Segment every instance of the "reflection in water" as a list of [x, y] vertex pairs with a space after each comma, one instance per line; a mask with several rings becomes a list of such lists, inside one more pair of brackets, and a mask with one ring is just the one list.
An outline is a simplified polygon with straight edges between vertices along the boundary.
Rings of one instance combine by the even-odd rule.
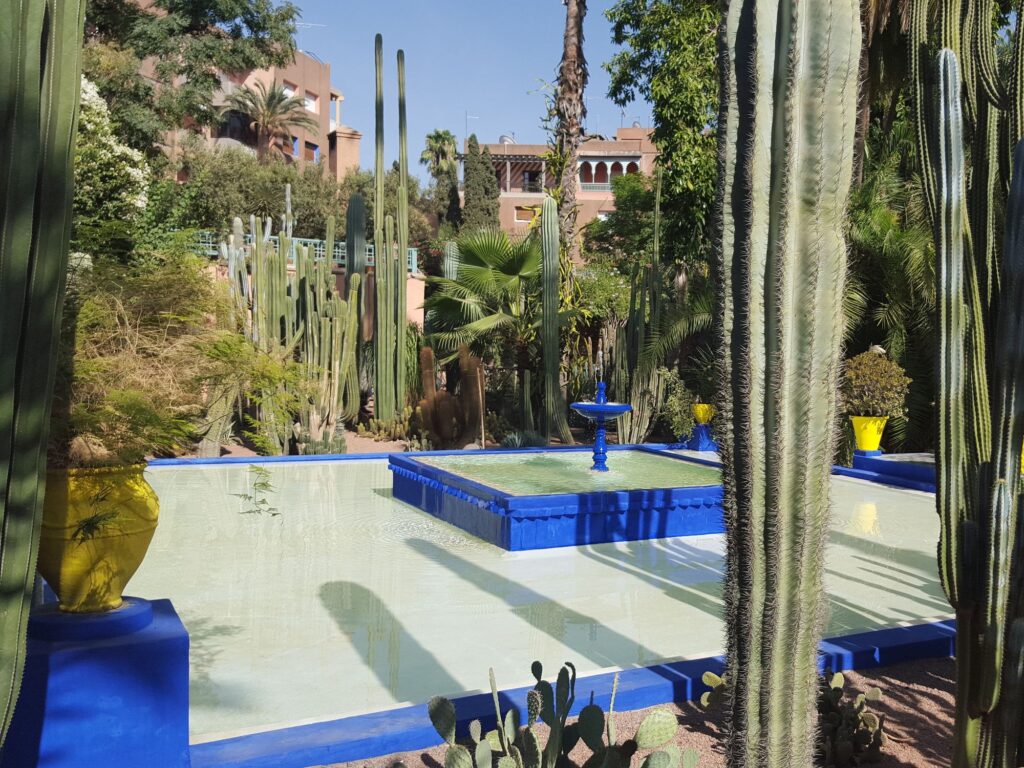
[[873, 502], [862, 502], [857, 505], [851, 518], [850, 525], [854, 532], [880, 538], [881, 534], [877, 505]]
[[[417, 701], [427, 696], [439, 693], [449, 695], [461, 692], [462, 687], [441, 665], [436, 658], [414, 638], [374, 592], [355, 582], [337, 581], [323, 584], [319, 590], [320, 602], [362, 657], [367, 666], [398, 702]], [[432, 689], [424, 690], [424, 682]]]

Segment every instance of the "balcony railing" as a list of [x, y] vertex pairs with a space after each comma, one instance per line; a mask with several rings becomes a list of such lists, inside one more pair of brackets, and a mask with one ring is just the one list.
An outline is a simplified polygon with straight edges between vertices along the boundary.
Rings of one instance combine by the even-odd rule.
[[[221, 244], [222, 240], [215, 232], [207, 231], [198, 231], [195, 249], [198, 254], [213, 258], [221, 256]], [[294, 261], [296, 246], [312, 247], [315, 258], [319, 260], [325, 258], [326, 244], [325, 240], [293, 237], [291, 241], [291, 252], [289, 256], [289, 261]], [[345, 241], [336, 242], [333, 249], [332, 261], [335, 266], [344, 267], [347, 259], [346, 245]], [[407, 248], [407, 267], [410, 274], [418, 274], [418, 248]], [[374, 247], [373, 243], [366, 243], [366, 264], [373, 267], [375, 263]], [[252, 246], [252, 234], [245, 234], [245, 246]], [[270, 236], [270, 240], [276, 249], [278, 245], [278, 236]]]
[[582, 191], [593, 192], [611, 191], [612, 187], [610, 183], [581, 183], [580, 187]]

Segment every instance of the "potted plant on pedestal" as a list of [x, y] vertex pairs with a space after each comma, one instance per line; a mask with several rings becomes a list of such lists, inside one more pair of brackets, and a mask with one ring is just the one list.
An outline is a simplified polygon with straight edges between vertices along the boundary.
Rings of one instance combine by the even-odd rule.
[[159, 509], [157, 496], [144, 477], [146, 456], [171, 454], [190, 444], [202, 409], [197, 378], [202, 359], [193, 342], [208, 323], [210, 304], [214, 299], [209, 279], [188, 262], [174, 261], [142, 270], [109, 265], [92, 269], [87, 258], [74, 259], [70, 268], [52, 416], [46, 489], [37, 569], [57, 595], [63, 612], [100, 612], [120, 607], [123, 589], [143, 559], [156, 528]]
[[862, 453], [878, 454], [884, 428], [889, 418], [904, 416], [905, 402], [911, 380], [900, 365], [888, 358], [884, 350], [879, 347], [873, 348], [846, 361], [840, 387], [843, 407], [853, 426], [857, 450]]

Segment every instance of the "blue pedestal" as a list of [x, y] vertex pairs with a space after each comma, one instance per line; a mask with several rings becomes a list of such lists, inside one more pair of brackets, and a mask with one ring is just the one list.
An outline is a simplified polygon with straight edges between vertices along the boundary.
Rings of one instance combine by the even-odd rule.
[[867, 451], [855, 449], [854, 453], [855, 457], [875, 457], [883, 455], [883, 451], [879, 449], [880, 450]]
[[686, 449], [697, 451], [707, 451], [718, 452], [718, 446], [713, 438], [710, 424], [696, 424], [689, 439], [685, 445]]
[[123, 607], [109, 613], [84, 615], [61, 614], [54, 604], [35, 610], [30, 620], [25, 673], [12, 724], [0, 760], [0, 768], [139, 768], [144, 765], [165, 768], [189, 768], [188, 723], [188, 635], [169, 600], [147, 601], [127, 597]]

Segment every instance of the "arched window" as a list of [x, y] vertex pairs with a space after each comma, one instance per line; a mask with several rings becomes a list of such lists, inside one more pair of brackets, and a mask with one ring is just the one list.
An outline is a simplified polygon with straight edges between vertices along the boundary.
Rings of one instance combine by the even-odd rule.
[[629, 162], [626, 167], [626, 174], [632, 174], [639, 173], [639, 165], [635, 162]]
[[623, 175], [623, 167], [621, 163], [617, 161], [614, 161], [611, 166], [610, 177], [613, 178]]
[[608, 168], [606, 162], [598, 162], [594, 172], [594, 183], [601, 184], [605, 184], [609, 183]]
[[590, 163], [585, 162], [581, 164], [579, 172], [579, 179], [580, 183], [587, 183], [585, 184], [593, 183], [593, 170]]

